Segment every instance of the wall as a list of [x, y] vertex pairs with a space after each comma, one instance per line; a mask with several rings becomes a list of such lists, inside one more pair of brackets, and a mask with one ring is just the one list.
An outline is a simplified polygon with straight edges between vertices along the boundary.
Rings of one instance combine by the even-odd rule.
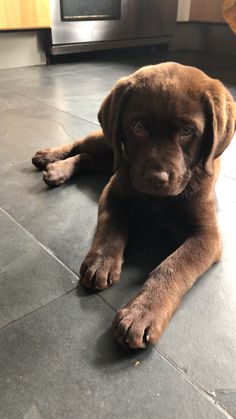
[[185, 21], [189, 21], [190, 11], [191, 4], [191, 0], [179, 0], [178, 4], [177, 19], [178, 22]]

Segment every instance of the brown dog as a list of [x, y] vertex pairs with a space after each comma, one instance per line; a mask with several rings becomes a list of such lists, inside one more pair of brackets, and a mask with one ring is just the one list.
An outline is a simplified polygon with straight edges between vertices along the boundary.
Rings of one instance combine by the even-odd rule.
[[150, 202], [151, 208], [161, 210], [168, 224], [174, 224], [181, 232], [182, 244], [150, 274], [139, 294], [117, 313], [114, 320], [115, 337], [122, 345], [132, 348], [143, 348], [146, 344], [157, 341], [184, 294], [211, 265], [219, 260], [221, 253], [221, 242], [217, 226], [214, 193], [214, 187], [219, 171], [219, 157], [228, 145], [234, 135], [236, 124], [236, 111], [232, 97], [225, 87], [217, 80], [212, 79], [198, 69], [174, 63], [163, 64], [144, 67], [130, 76], [120, 79], [102, 105], [98, 115], [102, 129], [72, 144], [40, 151], [33, 157], [33, 163], [36, 167], [45, 169], [43, 179], [49, 186], [58, 186], [71, 177], [77, 170], [82, 169], [111, 173], [113, 168], [113, 175], [102, 193], [99, 204], [98, 223], [92, 246], [80, 269], [81, 280], [85, 287], [95, 290], [102, 290], [114, 284], [119, 280], [123, 259], [123, 255], [127, 240], [127, 207], [130, 201], [137, 200]]

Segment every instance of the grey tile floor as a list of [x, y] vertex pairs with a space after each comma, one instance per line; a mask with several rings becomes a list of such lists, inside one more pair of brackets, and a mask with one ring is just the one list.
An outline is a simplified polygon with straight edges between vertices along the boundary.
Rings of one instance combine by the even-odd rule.
[[[163, 419], [203, 419], [236, 417], [236, 264], [235, 256], [236, 242], [236, 140], [224, 154], [221, 175], [216, 189], [218, 205], [219, 224], [222, 231], [224, 251], [222, 261], [207, 272], [186, 296], [158, 344], [142, 352], [125, 353], [113, 342], [110, 327], [115, 310], [123, 305], [138, 289], [153, 266], [166, 255], [167, 246], [163, 237], [154, 245], [152, 237], [135, 237], [127, 258], [120, 283], [115, 287], [96, 295], [90, 295], [77, 285], [79, 265], [89, 246], [95, 228], [98, 197], [106, 180], [103, 176], [82, 175], [60, 188], [50, 190], [43, 184], [41, 174], [31, 166], [31, 157], [38, 148], [66, 143], [97, 128], [96, 116], [99, 105], [115, 81], [142, 65], [160, 61], [160, 57], [147, 54], [123, 52], [119, 54], [108, 54], [67, 64], [0, 71], [0, 206], [0, 410], [0, 419], [154, 418]], [[171, 60], [196, 65], [225, 82], [236, 97], [235, 60], [228, 60], [224, 57], [181, 53], [167, 56]]]

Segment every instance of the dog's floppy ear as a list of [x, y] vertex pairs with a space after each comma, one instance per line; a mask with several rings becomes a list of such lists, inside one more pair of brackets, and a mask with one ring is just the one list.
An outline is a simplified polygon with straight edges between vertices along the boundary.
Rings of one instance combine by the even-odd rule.
[[228, 90], [224, 87], [222, 83], [217, 80], [212, 80], [210, 87], [204, 92], [205, 112], [205, 116], [206, 122], [205, 133], [207, 144], [204, 144], [205, 149], [205, 153], [203, 165], [204, 169], [208, 175], [212, 175], [213, 171], [213, 163], [214, 159], [220, 156], [229, 144], [233, 137], [236, 127], [236, 107], [233, 99]]
[[120, 165], [122, 154], [122, 135], [123, 137], [122, 128], [121, 117], [124, 107], [127, 96], [132, 84], [132, 77], [124, 77], [118, 81], [116, 85], [112, 90], [110, 94], [106, 97], [102, 104], [98, 114], [98, 119], [103, 130], [104, 135], [107, 141], [110, 142], [114, 153], [114, 171], [116, 171]]

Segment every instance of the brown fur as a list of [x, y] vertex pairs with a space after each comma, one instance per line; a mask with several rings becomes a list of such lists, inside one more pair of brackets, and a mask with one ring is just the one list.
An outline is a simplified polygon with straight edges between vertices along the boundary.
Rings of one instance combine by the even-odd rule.
[[60, 185], [80, 169], [111, 173], [113, 164], [113, 175], [102, 193], [99, 204], [98, 223], [92, 246], [80, 269], [82, 284], [92, 290], [101, 290], [114, 284], [119, 280], [123, 259], [123, 254], [128, 238], [127, 206], [134, 198], [142, 202], [147, 196], [152, 197], [152, 207], [162, 211], [164, 221], [181, 232], [182, 241], [180, 246], [151, 273], [137, 296], [130, 301], [123, 309], [118, 311], [113, 322], [115, 338], [125, 347], [141, 348], [158, 340], [170, 318], [179, 304], [183, 296], [199, 277], [215, 262], [219, 260], [221, 253], [221, 243], [217, 225], [214, 194], [214, 187], [219, 171], [219, 157], [232, 139], [235, 129], [236, 114], [234, 102], [228, 90], [217, 80], [212, 79], [198, 69], [174, 63], [164, 63], [159, 65], [143, 67], [132, 75], [119, 81], [104, 101], [98, 115], [102, 129], [73, 144], [39, 151], [33, 158], [34, 165], [44, 169], [44, 181], [49, 185]]

